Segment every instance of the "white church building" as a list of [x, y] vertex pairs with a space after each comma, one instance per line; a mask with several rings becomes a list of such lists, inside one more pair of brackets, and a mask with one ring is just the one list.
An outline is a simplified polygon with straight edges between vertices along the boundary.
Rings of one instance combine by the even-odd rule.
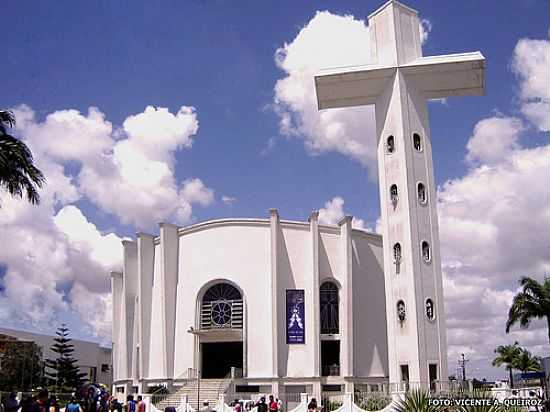
[[319, 224], [317, 211], [312, 213], [307, 222], [285, 221], [272, 209], [268, 219], [228, 219], [205, 222], [186, 227], [160, 224], [160, 236], [138, 233], [136, 241], [124, 241], [123, 273], [112, 273], [113, 313], [113, 350], [114, 386], [118, 389], [144, 391], [149, 384], [178, 385], [199, 375], [202, 380], [230, 377], [240, 389], [257, 388], [264, 393], [277, 394], [303, 392], [318, 394], [330, 391], [351, 392], [386, 384], [394, 392], [414, 384], [428, 389], [447, 379], [447, 352], [435, 188], [427, 100], [437, 98], [483, 94], [485, 58], [478, 52], [422, 57], [418, 12], [394, 0], [389, 1], [369, 16], [371, 62], [367, 65], [325, 70], [314, 77], [319, 110], [375, 104], [382, 236], [351, 228], [351, 216], [333, 226]]

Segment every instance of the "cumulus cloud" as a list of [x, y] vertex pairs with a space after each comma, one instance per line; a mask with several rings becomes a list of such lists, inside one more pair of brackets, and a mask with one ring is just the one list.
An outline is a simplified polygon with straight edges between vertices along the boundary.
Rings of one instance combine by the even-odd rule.
[[550, 131], [550, 94], [550, 63], [550, 40], [520, 39], [515, 47], [512, 64], [513, 69], [519, 78], [521, 105], [521, 110], [526, 117], [537, 126], [540, 131]]
[[[517, 282], [520, 276], [532, 276], [540, 280], [550, 271], [550, 235], [539, 229], [550, 224], [550, 188], [540, 182], [540, 177], [550, 175], [550, 145], [525, 149], [518, 143], [525, 129], [517, 118], [494, 117], [479, 121], [468, 144], [467, 159], [476, 163], [464, 176], [445, 182], [438, 194], [438, 205], [449, 334], [449, 352], [450, 362], [455, 360], [460, 353], [466, 352], [486, 374], [493, 350], [497, 345], [517, 341], [539, 354], [547, 339], [543, 324], [535, 322], [529, 332], [521, 331], [506, 335], [504, 329], [507, 313], [518, 286]], [[497, 145], [498, 139], [502, 139], [502, 146]]]
[[424, 45], [428, 39], [430, 33], [433, 27], [433, 26], [430, 20], [425, 18], [421, 18], [420, 21], [419, 27], [420, 33], [420, 38], [422, 45]]
[[183, 106], [175, 113], [163, 108], [148, 107], [141, 113], [127, 117], [120, 128], [114, 127], [100, 110], [92, 107], [85, 115], [76, 110], [55, 111], [39, 121], [31, 108], [23, 105], [14, 110], [18, 121], [16, 132], [23, 136], [35, 156], [36, 162], [47, 178], [47, 185], [41, 191], [42, 203], [35, 207], [22, 200], [12, 198], [4, 192], [0, 193], [0, 244], [15, 246], [0, 248], [0, 262], [6, 268], [0, 296], [0, 322], [13, 328], [25, 324], [42, 331], [49, 331], [56, 327], [60, 316], [72, 312], [84, 322], [76, 328], [83, 328], [109, 342], [110, 316], [109, 271], [120, 270], [122, 255], [121, 237], [114, 233], [104, 233], [87, 218], [76, 202], [84, 198], [96, 205], [99, 210], [113, 214], [122, 222], [146, 229], [161, 221], [174, 221], [183, 225], [191, 220], [193, 205], [207, 206], [213, 202], [215, 192], [196, 177], [178, 182], [174, 172], [176, 150], [191, 147], [198, 128], [197, 116], [193, 107]]
[[78, 191], [102, 210], [116, 215], [122, 223], [135, 225], [139, 229], [147, 229], [160, 221], [167, 220], [182, 224], [189, 223], [192, 216], [192, 204], [197, 203], [204, 206], [213, 201], [213, 190], [205, 187], [200, 179], [196, 178], [178, 184], [174, 172], [174, 153], [181, 148], [190, 148], [199, 127], [195, 109], [184, 105], [174, 115], [164, 108], [147, 107], [144, 112], [127, 117], [120, 129], [114, 129], [112, 125], [97, 108], [90, 108], [86, 116], [75, 110], [58, 111], [48, 115], [44, 121], [37, 121], [30, 107], [22, 106], [15, 110], [18, 120], [18, 130], [27, 140], [34, 151], [60, 163], [72, 161], [80, 165], [77, 181]]
[[495, 117], [484, 119], [476, 124], [473, 135], [469, 139], [467, 146], [468, 153], [467, 160], [472, 163], [478, 163], [491, 165], [500, 162], [506, 158], [515, 150], [519, 148], [518, 140], [520, 135], [524, 128], [522, 121], [516, 118]]
[[369, 36], [367, 26], [363, 20], [358, 20], [351, 16], [340, 16], [324, 11], [317, 13], [290, 43], [286, 43], [276, 51], [275, 60], [278, 67], [285, 73], [285, 77], [277, 81], [275, 86], [274, 107], [279, 117], [280, 130], [283, 135], [302, 139], [308, 152], [313, 155], [334, 151], [350, 157], [370, 169], [371, 176], [376, 176], [376, 145], [374, 111], [374, 107], [363, 107], [318, 111], [314, 86], [313, 77], [320, 69], [340, 66], [361, 65], [369, 62]]
[[106, 339], [104, 328], [100, 330], [96, 319], [73, 304], [70, 295], [76, 287], [81, 293], [80, 300], [89, 302], [98, 299], [108, 300], [108, 271], [119, 266], [122, 252], [120, 237], [113, 233], [102, 234], [94, 224], [90, 223], [76, 206], [69, 204], [79, 199], [78, 191], [71, 178], [64, 175], [62, 167], [44, 158], [37, 158], [37, 164], [48, 176], [48, 184], [41, 193], [42, 200], [40, 206], [33, 206], [22, 200], [12, 198], [4, 192], [0, 193], [2, 208], [0, 215], [0, 244], [4, 245], [0, 250], [0, 262], [7, 267], [3, 282], [4, 289], [0, 297], [0, 321], [5, 325], [17, 328], [24, 324], [46, 333], [57, 327], [57, 319], [61, 313], [73, 311], [89, 325], [90, 332]]
[[[344, 198], [337, 196], [330, 200], [325, 203], [324, 208], [319, 209], [319, 222], [326, 224], [335, 225], [345, 216], [344, 207]], [[363, 219], [353, 217], [352, 222], [352, 226], [357, 229], [370, 230], [367, 228]]]

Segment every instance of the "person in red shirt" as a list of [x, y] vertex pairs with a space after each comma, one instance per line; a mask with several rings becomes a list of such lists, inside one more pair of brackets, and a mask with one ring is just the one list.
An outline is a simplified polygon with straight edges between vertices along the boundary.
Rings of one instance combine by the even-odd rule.
[[146, 412], [146, 405], [141, 395], [138, 395], [137, 400], [137, 408], [136, 412]]
[[271, 412], [277, 412], [278, 408], [278, 404], [277, 403], [274, 399], [274, 397], [275, 396], [271, 395], [269, 397], [268, 407], [268, 411]]

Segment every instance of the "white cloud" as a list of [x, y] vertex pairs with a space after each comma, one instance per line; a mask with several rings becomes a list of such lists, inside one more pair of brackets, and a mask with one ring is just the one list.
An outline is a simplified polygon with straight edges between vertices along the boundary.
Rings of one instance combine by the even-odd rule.
[[31, 147], [38, 155], [46, 156], [61, 164], [73, 160], [81, 164], [77, 179], [78, 190], [101, 209], [117, 216], [122, 223], [134, 225], [141, 229], [146, 229], [161, 221], [174, 221], [181, 224], [189, 223], [192, 217], [192, 205], [197, 203], [204, 206], [213, 202], [213, 192], [195, 177], [178, 185], [174, 171], [174, 153], [181, 148], [190, 148], [198, 127], [196, 112], [192, 107], [183, 106], [174, 115], [164, 108], [147, 107], [144, 112], [128, 117], [121, 128], [116, 131], [97, 108], [90, 108], [87, 117], [75, 110], [58, 111], [48, 115], [43, 122], [37, 121], [30, 107], [22, 106], [16, 110], [19, 131], [28, 141]]
[[478, 163], [491, 165], [500, 162], [509, 156], [514, 150], [519, 148], [518, 139], [520, 134], [524, 128], [521, 120], [516, 118], [492, 117], [483, 120], [477, 123], [467, 145], [467, 160], [472, 163]]
[[[489, 365], [495, 346], [518, 341], [539, 354], [547, 339], [543, 325], [536, 321], [528, 332], [515, 330], [509, 336], [505, 332], [507, 313], [521, 276], [532, 276], [540, 280], [550, 269], [550, 235], [539, 229], [550, 225], [550, 190], [540, 179], [550, 174], [550, 145], [534, 148], [521, 148], [518, 137], [526, 130], [517, 118], [496, 117], [482, 120], [477, 124], [468, 144], [468, 159], [477, 164], [463, 176], [446, 182], [438, 193], [438, 204], [447, 314], [449, 333], [449, 360], [453, 363], [459, 354], [466, 351], [479, 369], [479, 374], [492, 373], [503, 376], [505, 372], [492, 370]], [[496, 141], [503, 139], [502, 148]]]
[[542, 131], [550, 131], [550, 100], [550, 53], [550, 40], [520, 39], [515, 47], [512, 66], [519, 78], [520, 82], [520, 88], [521, 108], [524, 115]]
[[197, 116], [193, 108], [184, 106], [174, 115], [164, 108], [147, 107], [144, 112], [128, 117], [119, 129], [114, 128], [97, 108], [90, 108], [85, 115], [75, 110], [62, 110], [49, 114], [41, 122], [27, 105], [14, 109], [18, 121], [16, 131], [22, 135], [32, 150], [38, 166], [47, 177], [47, 185], [40, 191], [42, 199], [40, 206], [33, 206], [23, 200], [12, 198], [4, 192], [0, 193], [1, 210], [0, 217], [0, 244], [10, 246], [0, 248], [0, 261], [7, 269], [2, 281], [3, 291], [0, 295], [0, 322], [17, 328], [22, 324], [44, 331], [51, 331], [67, 313], [75, 313], [84, 323], [72, 327], [83, 328], [109, 342], [110, 314], [109, 272], [114, 269], [120, 270], [122, 255], [121, 238], [114, 233], [102, 233], [74, 202], [86, 197], [101, 210], [116, 215], [121, 222], [147, 228], [160, 221], [173, 221], [184, 224], [192, 220], [192, 206], [197, 204], [205, 206], [213, 202], [214, 192], [198, 178], [189, 178], [178, 183], [175, 174], [175, 152], [181, 148], [190, 148], [198, 128]]
[[[324, 208], [319, 209], [319, 222], [326, 224], [335, 225], [345, 216], [344, 207], [344, 199], [338, 196], [330, 200], [325, 203]], [[352, 222], [352, 227], [359, 229], [368, 230], [365, 224], [364, 220], [353, 217]]]
[[424, 45], [428, 39], [430, 33], [433, 27], [431, 21], [425, 18], [421, 18], [420, 21], [419, 27], [420, 33], [420, 37], [422, 45]]
[[222, 202], [225, 204], [230, 206], [234, 204], [237, 200], [236, 198], [231, 196], [225, 195], [223, 195], [222, 198]]
[[277, 50], [275, 58], [278, 67], [285, 72], [285, 77], [277, 81], [275, 87], [274, 108], [279, 117], [280, 130], [283, 135], [303, 139], [307, 151], [312, 155], [333, 151], [346, 155], [369, 168], [371, 176], [376, 176], [376, 148], [374, 107], [363, 107], [318, 111], [315, 94], [313, 77], [321, 68], [365, 64], [369, 62], [369, 36], [367, 27], [364, 21], [356, 19], [352, 16], [340, 16], [324, 11], [317, 13], [292, 41]]
[[[41, 191], [41, 204], [34, 207], [24, 200], [12, 198], [4, 192], [0, 193], [2, 212], [0, 216], [0, 244], [4, 245], [0, 250], [0, 262], [7, 267], [3, 281], [4, 291], [0, 296], [0, 321], [7, 326], [19, 327], [23, 324], [47, 333], [56, 327], [61, 313], [74, 310], [89, 325], [90, 331], [105, 339], [104, 331], [97, 329], [96, 318], [90, 318], [88, 312], [83, 312], [71, 302], [70, 295], [75, 288], [88, 291], [86, 298], [89, 302], [98, 299], [109, 299], [108, 291], [109, 287], [108, 271], [119, 266], [122, 252], [119, 238], [115, 233], [102, 234], [90, 223], [76, 206], [69, 204], [79, 199], [76, 187], [71, 179], [63, 174], [63, 167], [44, 157], [35, 159], [48, 178], [47, 186]], [[109, 312], [101, 316], [110, 316]]]

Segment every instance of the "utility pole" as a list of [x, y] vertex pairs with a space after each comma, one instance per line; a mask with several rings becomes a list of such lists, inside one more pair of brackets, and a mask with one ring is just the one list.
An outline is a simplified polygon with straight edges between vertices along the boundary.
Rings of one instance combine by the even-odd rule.
[[466, 360], [464, 352], [463, 354], [462, 352], [461, 357], [458, 361], [458, 363], [462, 372], [462, 381], [465, 382], [466, 380], [466, 363], [469, 362], [469, 359], [467, 359]]

